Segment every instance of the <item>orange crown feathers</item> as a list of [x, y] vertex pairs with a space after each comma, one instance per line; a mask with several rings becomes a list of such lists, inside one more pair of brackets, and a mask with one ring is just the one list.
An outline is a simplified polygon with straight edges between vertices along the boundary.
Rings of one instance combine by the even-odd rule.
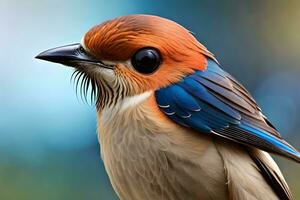
[[205, 70], [206, 62], [205, 56], [213, 58], [213, 56], [203, 45], [198, 42], [190, 32], [178, 24], [170, 20], [155, 16], [149, 15], [130, 15], [110, 20], [105, 22], [92, 28], [89, 32], [86, 33], [84, 40], [85, 45], [92, 54], [96, 57], [103, 60], [113, 60], [124, 61], [130, 59], [133, 54], [139, 49], [145, 47], [152, 47], [158, 49], [162, 55], [165, 63], [185, 63], [186, 66], [195, 70]]
[[183, 27], [173, 21], [156, 16], [146, 15], [131, 15], [120, 17], [103, 23], [92, 28], [85, 36], [83, 41], [87, 51], [100, 60], [117, 61], [125, 61], [130, 60], [134, 53], [141, 48], [149, 47], [158, 49], [162, 57], [162, 61], [158, 70], [152, 74], [144, 75], [132, 70], [126, 68], [121, 65], [115, 68], [117, 74], [127, 80], [129, 85], [133, 87], [136, 93], [140, 93], [145, 91], [157, 89], [179, 81], [184, 76], [192, 73], [196, 70], [204, 70], [207, 65], [207, 57], [214, 59], [213, 55], [201, 44], [197, 41], [191, 33]]

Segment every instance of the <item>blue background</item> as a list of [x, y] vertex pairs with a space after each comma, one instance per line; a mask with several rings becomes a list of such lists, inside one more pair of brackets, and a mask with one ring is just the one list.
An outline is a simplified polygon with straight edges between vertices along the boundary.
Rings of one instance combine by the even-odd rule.
[[[278, 128], [287, 141], [300, 148], [298, 127], [300, 123], [300, 23], [300, 2], [295, 0], [285, 1], [275, 0], [253, 1], [239, 0], [182, 1], [178, 0], [152, 1], [127, 0], [93, 1], [65, 0], [67, 1], [53, 0], [42, 1], [34, 0], [21, 1], [13, 0], [0, 0], [0, 105], [0, 199], [6, 200], [25, 199], [35, 200], [44, 199], [66, 200], [97, 199], [117, 199], [110, 185], [101, 160], [97, 141], [95, 108], [83, 102], [76, 97], [74, 86], [69, 82], [73, 69], [33, 59], [41, 51], [61, 45], [79, 42], [86, 31], [94, 25], [118, 16], [137, 13], [154, 14], [169, 18], [178, 22], [196, 34], [197, 38], [217, 57], [224, 69], [231, 73], [247, 87], [261, 106], [265, 114]], [[300, 198], [300, 166], [288, 160], [275, 157], [295, 194], [296, 198]]]

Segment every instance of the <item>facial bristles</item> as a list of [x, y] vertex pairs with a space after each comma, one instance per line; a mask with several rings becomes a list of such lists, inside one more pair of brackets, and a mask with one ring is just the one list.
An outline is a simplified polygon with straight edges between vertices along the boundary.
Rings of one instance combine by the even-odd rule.
[[81, 100], [86, 103], [89, 104], [94, 105], [92, 104], [97, 104], [98, 94], [99, 94], [98, 89], [99, 91], [96, 80], [92, 77], [88, 75], [83, 71], [79, 69], [76, 69], [73, 73], [70, 79], [71, 83], [74, 85], [76, 93], [77, 99], [79, 96]]

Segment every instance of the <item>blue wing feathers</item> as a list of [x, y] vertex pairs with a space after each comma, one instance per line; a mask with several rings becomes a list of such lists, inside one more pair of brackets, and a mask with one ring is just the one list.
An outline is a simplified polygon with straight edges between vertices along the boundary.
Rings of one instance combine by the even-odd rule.
[[211, 71], [209, 71], [207, 70], [204, 76], [203, 72], [195, 74], [207, 80], [215, 83], [220, 86], [224, 87], [229, 90], [231, 90], [233, 87], [233, 85], [228, 81], [226, 77], [221, 76], [218, 74]]
[[181, 125], [186, 127], [190, 127], [187, 123], [183, 122], [181, 118], [175, 115], [168, 115], [169, 117], [170, 118], [177, 123]]
[[173, 96], [175, 103], [190, 111], [198, 111], [201, 109], [199, 105], [195, 99], [183, 89], [180, 87], [176, 85], [173, 86], [175, 87], [170, 88], [170, 92], [174, 95]]
[[194, 96], [199, 99], [222, 111], [228, 115], [236, 119], [241, 119], [241, 117], [239, 113], [231, 108], [227, 105], [225, 104], [217, 98], [207, 91], [207, 90], [204, 86], [200, 84], [192, 78], [188, 77], [184, 79], [184, 81], [179, 83], [179, 85], [190, 93], [190, 95]]
[[166, 115], [177, 123], [184, 126], [190, 127], [203, 133], [213, 133], [244, 144], [251, 145], [269, 151], [284, 155], [300, 162], [300, 153], [280, 137], [280, 135], [276, 130], [263, 116], [259, 107], [246, 89], [229, 74], [221, 69], [218, 64], [212, 60], [208, 60], [208, 65], [206, 70], [202, 71], [197, 71], [193, 74], [185, 77], [182, 81], [160, 89], [155, 92], [156, 100], [159, 107]]
[[200, 100], [198, 102], [201, 107], [203, 108], [202, 112], [204, 115], [208, 115], [208, 116], [210, 115], [216, 118], [219, 118], [229, 123], [234, 124], [239, 124], [240, 122], [240, 121], [234, 118], [229, 116], [224, 113], [219, 111], [213, 107]]
[[181, 119], [183, 122], [184, 123], [188, 125], [188, 126], [193, 128], [199, 131], [206, 133], [210, 133], [212, 132], [212, 128], [204, 121], [200, 118], [193, 116], [188, 119], [184, 118], [186, 119]]
[[279, 149], [282, 149], [291, 153], [292, 154], [299, 155], [299, 153], [292, 147], [286, 143], [282, 141], [283, 140], [279, 138], [272, 135], [265, 131], [254, 126], [250, 124], [248, 124], [244, 122], [238, 126], [244, 130], [256, 135], [256, 136], [261, 138], [265, 140], [271, 142], [269, 143], [276, 144], [274, 145], [281, 148]]
[[170, 106], [167, 99], [163, 96], [165, 96], [165, 91], [167, 90], [161, 89], [163, 90], [158, 90], [155, 92], [156, 100], [158, 104], [159, 107], [164, 108], [168, 108]]
[[192, 76], [192, 78], [208, 88], [218, 94], [222, 94], [222, 96], [245, 109], [250, 112], [253, 113], [255, 112], [255, 107], [252, 107], [251, 104], [247, 103], [246, 100], [241, 97], [238, 93], [234, 93], [227, 89], [209, 81], [201, 77], [197, 76]]

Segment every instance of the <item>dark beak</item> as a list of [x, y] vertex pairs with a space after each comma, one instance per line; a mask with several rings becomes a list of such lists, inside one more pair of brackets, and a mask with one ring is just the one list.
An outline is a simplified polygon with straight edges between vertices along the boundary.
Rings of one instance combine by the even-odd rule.
[[105, 65], [103, 63], [87, 53], [82, 46], [78, 43], [77, 44], [73, 44], [50, 49], [41, 53], [34, 58], [62, 64], [70, 66], [74, 66], [74, 65], [82, 63], [87, 63], [101, 66], [102, 67], [108, 68], [112, 68], [111, 66]]

